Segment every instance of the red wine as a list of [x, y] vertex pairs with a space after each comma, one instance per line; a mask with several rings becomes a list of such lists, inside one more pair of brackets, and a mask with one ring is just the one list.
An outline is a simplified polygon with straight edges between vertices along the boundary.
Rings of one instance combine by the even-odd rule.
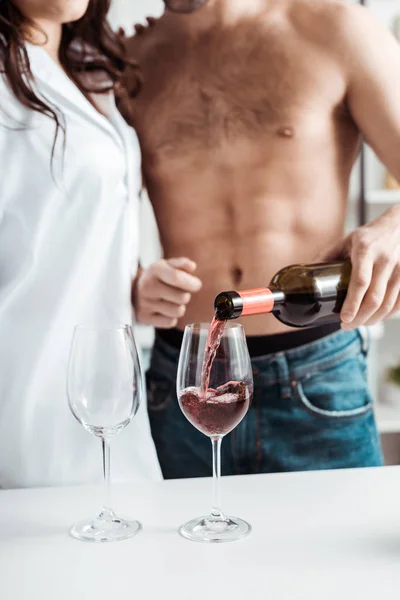
[[340, 313], [345, 300], [351, 275], [351, 265], [349, 261], [332, 263], [322, 263], [311, 265], [294, 265], [284, 268], [274, 276], [268, 288], [261, 288], [236, 292], [223, 292], [216, 297], [214, 305], [216, 318], [222, 321], [238, 318], [242, 316], [271, 313], [279, 320], [285, 324], [294, 327], [304, 327], [340, 321]]
[[225, 329], [226, 321], [220, 320], [214, 318], [210, 326], [209, 333], [206, 345], [201, 377], [201, 393], [204, 398], [209, 387], [211, 367], [218, 349]]
[[230, 382], [215, 389], [209, 389], [205, 396], [199, 388], [192, 387], [184, 389], [181, 394], [179, 399], [182, 410], [189, 421], [200, 431], [204, 434], [211, 437], [225, 435], [234, 429], [245, 416], [249, 408], [251, 402], [252, 396], [251, 388], [243, 383], [234, 382]]

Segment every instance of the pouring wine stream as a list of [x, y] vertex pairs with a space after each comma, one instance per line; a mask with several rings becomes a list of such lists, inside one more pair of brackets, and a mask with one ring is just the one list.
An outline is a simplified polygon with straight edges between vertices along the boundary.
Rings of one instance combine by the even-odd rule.
[[205, 401], [209, 387], [211, 369], [224, 332], [227, 321], [218, 319], [214, 317], [211, 323], [205, 350], [204, 360], [202, 368], [201, 381], [201, 396]]

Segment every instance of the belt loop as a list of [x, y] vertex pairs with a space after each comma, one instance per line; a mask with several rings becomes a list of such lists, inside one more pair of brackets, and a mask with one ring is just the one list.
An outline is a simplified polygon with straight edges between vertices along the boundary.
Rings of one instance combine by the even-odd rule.
[[362, 353], [366, 356], [368, 355], [370, 348], [371, 337], [370, 335], [369, 328], [365, 326], [361, 326], [358, 330], [360, 336]]
[[290, 377], [290, 373], [288, 360], [286, 355], [284, 352], [280, 352], [275, 355], [276, 366], [277, 365], [279, 383], [281, 388], [281, 394], [283, 398], [290, 398], [292, 391], [292, 386]]

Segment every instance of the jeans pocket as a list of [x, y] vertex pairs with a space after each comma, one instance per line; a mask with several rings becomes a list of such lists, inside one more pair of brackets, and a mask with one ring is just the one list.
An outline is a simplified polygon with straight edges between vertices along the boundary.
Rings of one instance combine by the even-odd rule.
[[151, 369], [146, 374], [147, 401], [148, 411], [161, 411], [167, 409], [176, 399], [174, 383], [157, 372]]
[[317, 417], [332, 419], [346, 419], [358, 417], [370, 412], [373, 407], [372, 400], [369, 392], [366, 373], [366, 357], [361, 353], [331, 368], [324, 369], [305, 378], [301, 381], [297, 381], [295, 385], [295, 394], [302, 407]]

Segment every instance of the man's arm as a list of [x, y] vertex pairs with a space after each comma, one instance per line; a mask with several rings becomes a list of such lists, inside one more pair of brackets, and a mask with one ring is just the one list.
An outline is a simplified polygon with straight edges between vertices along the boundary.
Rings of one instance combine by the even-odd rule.
[[348, 103], [354, 119], [368, 143], [396, 178], [400, 181], [400, 45], [391, 33], [366, 10], [358, 6], [350, 6], [347, 21], [344, 25], [344, 50], [346, 54], [349, 81], [348, 88]]
[[[339, 55], [347, 80], [347, 99], [351, 114], [367, 142], [394, 176], [400, 180], [400, 46], [386, 28], [378, 23], [367, 10], [359, 6], [342, 6], [336, 13], [336, 21], [333, 25], [336, 38], [336, 51]], [[374, 324], [400, 309], [400, 206], [394, 206], [377, 219], [352, 233], [328, 254], [327, 258], [342, 256], [351, 258], [353, 269], [349, 290], [341, 315], [344, 329], [352, 329], [364, 324]]]

